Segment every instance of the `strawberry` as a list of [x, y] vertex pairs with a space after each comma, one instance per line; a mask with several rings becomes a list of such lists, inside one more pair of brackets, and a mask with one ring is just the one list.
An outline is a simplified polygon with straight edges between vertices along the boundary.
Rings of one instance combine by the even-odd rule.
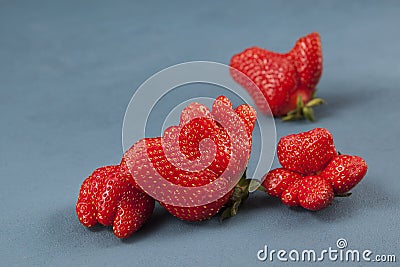
[[117, 237], [122, 238], [129, 237], [133, 233], [140, 229], [144, 224], [151, 216], [154, 208], [154, 200], [150, 197], [144, 193], [134, 188], [130, 188], [129, 190], [125, 191], [118, 205], [116, 215], [114, 219], [113, 228], [114, 233]]
[[296, 134], [292, 134], [281, 138], [278, 144], [277, 152], [282, 168], [278, 168], [271, 171], [266, 175], [262, 184], [258, 189], [262, 191], [266, 191], [270, 196], [280, 197], [282, 202], [288, 206], [301, 206], [306, 209], [315, 211], [329, 206], [332, 202], [335, 195], [339, 197], [345, 197], [351, 194], [347, 192], [357, 185], [366, 174], [368, 168], [366, 163], [361, 157], [346, 155], [338, 155], [335, 148], [332, 135], [328, 130], [321, 128], [316, 128], [307, 132]]
[[[213, 182], [223, 174], [237, 175], [242, 173], [247, 162], [251, 141], [251, 135], [257, 115], [252, 107], [241, 105], [233, 111], [231, 102], [225, 96], [217, 97], [211, 112], [207, 107], [197, 103], [192, 103], [182, 111], [180, 125], [166, 128], [163, 137], [141, 139], [133, 145], [124, 155], [121, 165], [127, 166], [132, 172], [131, 178], [145, 190], [151, 191], [156, 194], [166, 195], [168, 202], [160, 200], [160, 204], [164, 207], [173, 215], [180, 219], [190, 221], [199, 221], [208, 219], [214, 215], [225, 205], [232, 195], [233, 190], [226, 190], [215, 200], [204, 205], [187, 205], [187, 200], [193, 202], [193, 198], [204, 197], [195, 195], [187, 195], [176, 192], [172, 195], [167, 195], [169, 185], [191, 188], [201, 188]], [[249, 141], [239, 145], [239, 151], [232, 151], [231, 139], [227, 131], [242, 131], [249, 137]], [[242, 127], [231, 129], [225, 129], [223, 123], [229, 121], [229, 112], [235, 112], [240, 119]], [[215, 150], [215, 156], [205, 152]], [[209, 192], [209, 194], [217, 194], [222, 192]], [[221, 185], [223, 190], [227, 186]], [[239, 156], [231, 157], [237, 153]]]
[[81, 187], [76, 206], [76, 211], [79, 219], [82, 224], [87, 227], [91, 227], [97, 223], [96, 214], [96, 210], [94, 204], [93, 205], [92, 195], [89, 189], [92, 178], [90, 175], [88, 178], [86, 178]]
[[262, 184], [265, 188], [267, 193], [272, 196], [277, 197], [281, 197], [282, 193], [295, 181], [301, 178], [301, 175], [297, 173], [293, 172], [290, 171], [283, 168], [278, 168], [271, 171], [267, 174], [265, 179]]
[[319, 176], [308, 176], [301, 179], [299, 186], [298, 193], [298, 197], [299, 203], [302, 207], [309, 210], [316, 211], [324, 208], [328, 206], [332, 203], [334, 196], [333, 188], [329, 182], [323, 178]]
[[293, 207], [297, 206], [299, 205], [299, 201], [298, 196], [299, 188], [301, 181], [301, 179], [297, 179], [299, 180], [296, 180], [292, 183], [282, 192], [281, 199], [282, 203], [288, 206]]
[[320, 176], [325, 178], [331, 183], [336, 194], [343, 194], [351, 190], [355, 186], [359, 183], [366, 173], [368, 168], [366, 162], [362, 158], [357, 156], [343, 155], [338, 155], [333, 159], [321, 173]]
[[[322, 48], [319, 33], [311, 33], [299, 39], [289, 53], [277, 53], [257, 47], [252, 47], [247, 49], [240, 53], [233, 56], [230, 62], [230, 66], [235, 69], [231, 71], [232, 77], [247, 90], [263, 113], [267, 113], [266, 103], [267, 101], [274, 116], [280, 116], [287, 115], [281, 119], [288, 120], [299, 119], [305, 117], [310, 120], [314, 120], [313, 110], [312, 107], [322, 104], [324, 100], [317, 98], [313, 98], [318, 83], [322, 73]], [[248, 77], [261, 91], [264, 97], [259, 96], [257, 89], [252, 84], [235, 70], [239, 71]]]
[[299, 76], [300, 82], [301, 87], [304, 88], [312, 93], [314, 92], [322, 74], [322, 47], [321, 43], [320, 36], [316, 31], [298, 39], [294, 46], [290, 52], [286, 54], [286, 58], [287, 58], [293, 62], [296, 68], [297, 72]]
[[231, 71], [233, 78], [246, 89], [253, 98], [256, 104], [264, 113], [267, 112], [266, 103], [267, 102], [274, 116], [280, 116], [284, 115], [283, 109], [288, 104], [291, 94], [297, 89], [298, 77], [295, 67], [289, 60], [266, 52], [262, 49], [257, 47], [251, 47], [239, 54], [233, 56], [230, 63], [231, 67], [245, 74], [261, 91], [264, 97], [257, 97], [258, 92], [255, 88], [248, 85], [248, 80], [241, 74], [236, 71]]
[[114, 225], [114, 232], [117, 237], [124, 238], [129, 236], [134, 232], [138, 230], [151, 215], [154, 207], [154, 200], [145, 194], [134, 188], [129, 181], [129, 176], [124, 175], [119, 166], [107, 166], [96, 169], [84, 182], [81, 187], [76, 206], [76, 211], [79, 219], [83, 225], [90, 227], [94, 225], [98, 222], [104, 226]]
[[91, 174], [92, 179], [90, 189], [93, 195], [92, 197], [97, 213], [96, 220], [101, 224], [107, 226], [112, 224], [115, 216], [117, 205], [120, 200], [122, 195], [128, 186], [128, 180], [121, 176], [119, 166], [106, 166], [97, 169]]
[[125, 158], [123, 157], [119, 165], [119, 168], [122, 175], [127, 177], [127, 178], [133, 187], [139, 190], [139, 191], [143, 191], [136, 183], [132, 176], [131, 172], [129, 171], [129, 167], [127, 165]]
[[315, 128], [315, 129], [297, 134], [293, 134], [283, 137], [279, 141], [277, 151], [278, 158], [283, 168], [300, 173], [304, 175], [309, 175], [317, 173], [323, 170], [326, 166], [337, 154], [334, 144], [332, 134], [327, 129], [321, 128]]

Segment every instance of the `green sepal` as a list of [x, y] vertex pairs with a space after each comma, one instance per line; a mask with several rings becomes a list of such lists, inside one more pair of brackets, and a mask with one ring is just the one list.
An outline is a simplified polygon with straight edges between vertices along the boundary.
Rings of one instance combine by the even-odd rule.
[[225, 205], [223, 209], [221, 210], [219, 220], [221, 223], [224, 219], [229, 218], [235, 216], [237, 213], [240, 205], [248, 198], [249, 194], [249, 187], [251, 180], [252, 179], [246, 179], [246, 170], [245, 170], [241, 178], [237, 184], [234, 188], [233, 193], [230, 199]]
[[314, 110], [313, 112], [313, 107], [321, 105], [325, 103], [324, 99], [318, 98], [314, 98], [314, 97], [306, 103], [304, 103], [301, 97], [302, 96], [298, 96], [296, 103], [296, 108], [293, 110], [289, 111], [286, 115], [281, 118], [282, 121], [290, 121], [304, 119], [304, 118], [310, 121], [315, 121]]
[[308, 103], [307, 101], [306, 107], [312, 107], [321, 105], [325, 103], [325, 101], [323, 99], [319, 98], [312, 98]]
[[310, 121], [315, 121], [314, 114], [314, 112], [312, 108], [311, 107], [307, 107], [307, 106], [303, 108], [303, 111], [304, 117]]
[[264, 186], [260, 185], [257, 189], [259, 191], [263, 192], [267, 192], [266, 188]]

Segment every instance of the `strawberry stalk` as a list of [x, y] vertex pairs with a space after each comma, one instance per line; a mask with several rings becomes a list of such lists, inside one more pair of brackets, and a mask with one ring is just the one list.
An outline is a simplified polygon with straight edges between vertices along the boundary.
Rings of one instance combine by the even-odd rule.
[[325, 102], [323, 99], [319, 98], [313, 98], [305, 104], [300, 94], [297, 98], [296, 104], [296, 108], [288, 112], [285, 116], [280, 119], [283, 121], [290, 121], [304, 119], [304, 118], [310, 121], [315, 121], [314, 113], [313, 108], [314, 107], [324, 104]]
[[248, 198], [249, 194], [249, 187], [251, 180], [246, 178], [246, 170], [245, 170], [241, 178], [235, 187], [232, 195], [230, 199], [222, 210], [220, 214], [219, 220], [221, 223], [224, 219], [232, 217], [236, 215], [238, 211], [240, 205]]

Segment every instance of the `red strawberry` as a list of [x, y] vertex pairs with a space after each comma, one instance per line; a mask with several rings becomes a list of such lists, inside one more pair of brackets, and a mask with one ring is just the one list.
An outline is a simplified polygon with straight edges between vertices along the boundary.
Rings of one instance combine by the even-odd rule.
[[76, 206], [76, 211], [79, 219], [81, 223], [87, 227], [91, 227], [97, 223], [95, 206], [93, 204], [92, 196], [90, 192], [90, 185], [92, 178], [90, 175], [83, 183], [81, 187]]
[[[148, 138], [140, 140], [127, 151], [124, 156], [124, 161], [132, 172], [132, 178], [139, 182], [145, 189], [165, 195], [169, 184], [190, 188], [197, 187], [201, 188], [214, 181], [225, 172], [239, 174], [244, 170], [248, 154], [232, 158], [231, 140], [222, 124], [226, 122], [229, 111], [233, 113], [232, 105], [226, 97], [218, 97], [214, 103], [211, 113], [205, 106], [196, 103], [192, 103], [182, 111], [180, 125], [171, 127], [166, 130], [162, 138]], [[174, 196], [168, 195], [168, 199], [173, 199], [173, 204], [169, 204], [159, 201], [171, 214], [183, 220], [192, 221], [198, 221], [207, 219], [216, 214], [226, 203], [232, 194], [232, 189], [210, 203], [198, 206], [187, 206], [185, 201], [200, 196], [186, 195], [181, 195], [175, 191]], [[250, 137], [255, 123], [255, 112], [251, 107], [240, 106], [236, 111], [242, 122], [244, 133]], [[194, 169], [192, 163], [200, 160], [205, 160], [205, 165], [198, 166]], [[243, 151], [248, 151], [251, 140], [241, 145]], [[215, 157], [211, 157], [210, 153], [204, 153], [215, 148]], [[208, 138], [212, 140], [212, 147], [204, 143]], [[228, 165], [234, 166], [234, 170], [229, 169]], [[159, 175], [163, 179], [157, 181]], [[183, 153], [183, 159], [179, 154]], [[222, 185], [222, 189], [227, 188]]]
[[262, 184], [265, 188], [267, 193], [272, 196], [277, 197], [281, 197], [282, 193], [295, 181], [301, 178], [301, 175], [297, 173], [281, 168], [277, 168], [269, 172], [266, 177]]
[[119, 166], [106, 166], [97, 169], [93, 172], [91, 176], [92, 178], [90, 190], [93, 195], [92, 197], [97, 213], [96, 220], [101, 224], [107, 226], [112, 225], [115, 215], [118, 203], [120, 200], [129, 183], [126, 177], [121, 176]]
[[263, 49], [256, 47], [251, 47], [239, 54], [233, 56], [230, 63], [230, 66], [246, 75], [250, 80], [254, 82], [261, 91], [264, 97], [265, 98], [258, 96], [258, 90], [249, 85], [249, 81], [241, 74], [234, 70], [231, 71], [233, 78], [246, 89], [253, 98], [256, 104], [264, 113], [267, 111], [266, 104], [267, 101], [274, 116], [279, 116], [284, 115], [283, 108], [287, 105], [291, 95], [297, 88], [298, 77], [294, 65], [287, 59], [268, 53]]
[[286, 206], [294, 207], [299, 205], [299, 201], [298, 196], [299, 188], [301, 181], [301, 179], [297, 179], [299, 180], [296, 180], [287, 187], [283, 192], [281, 196], [281, 200], [283, 204], [288, 205]]
[[319, 176], [307, 176], [302, 179], [299, 186], [298, 197], [299, 202], [302, 207], [309, 210], [316, 211], [324, 208], [328, 206], [332, 203], [334, 196], [333, 188], [329, 182], [323, 178]]
[[309, 175], [317, 173], [323, 170], [326, 166], [337, 154], [334, 144], [332, 134], [327, 130], [323, 128], [315, 128], [315, 129], [297, 134], [292, 134], [281, 138], [278, 144], [277, 152], [278, 158], [283, 168], [285, 168], [289, 170], [298, 172], [304, 175]]
[[342, 194], [347, 192], [351, 190], [354, 186], [358, 184], [365, 175], [367, 171], [367, 165], [365, 161], [360, 157], [356, 156], [342, 155], [338, 155], [333, 159], [321, 173], [320, 175], [326, 179], [331, 183], [336, 194]]
[[133, 233], [140, 229], [144, 224], [151, 216], [154, 208], [154, 200], [150, 197], [144, 193], [134, 188], [131, 188], [125, 192], [119, 203], [113, 225], [113, 230], [115, 235], [120, 238], [124, 238], [129, 237]]
[[126, 162], [126, 159], [123, 157], [119, 165], [120, 171], [122, 175], [127, 177], [132, 186], [140, 191], [143, 191], [136, 183], [132, 176], [131, 172], [130, 172]]
[[[76, 207], [76, 211], [79, 219], [83, 225], [90, 227], [94, 225], [98, 222], [104, 225], [114, 225], [114, 232], [117, 237], [127, 237], [140, 228], [143, 224], [150, 216], [154, 207], [154, 200], [148, 196], [134, 188], [129, 182], [129, 176], [124, 175], [119, 166], [107, 166], [96, 169], [82, 184]], [[129, 215], [134, 213], [134, 216]]]
[[316, 31], [305, 36], [300, 38], [290, 52], [286, 54], [286, 58], [287, 58], [293, 62], [299, 75], [301, 87], [306, 89], [314, 93], [315, 88], [319, 81], [322, 74], [323, 63], [322, 54], [322, 47], [321, 43], [320, 36]]
[[318, 98], [312, 99], [315, 92], [316, 86], [322, 74], [322, 48], [319, 34], [315, 32], [300, 38], [296, 43], [292, 50], [284, 54], [272, 52], [258, 47], [251, 47], [232, 57], [230, 66], [246, 75], [261, 91], [264, 97], [259, 96], [257, 89], [246, 79], [235, 70], [231, 70], [232, 77], [248, 91], [261, 111], [267, 112], [266, 103], [267, 101], [274, 116], [281, 116], [287, 114], [283, 119], [286, 120], [298, 119], [305, 117], [310, 120], [314, 120], [312, 107], [322, 104], [323, 100]]
[[252, 132], [255, 124], [256, 118], [256, 112], [253, 107], [244, 104], [239, 106], [235, 109], [235, 111], [242, 120], [244, 124], [248, 135], [250, 139], [251, 142], [252, 138]]

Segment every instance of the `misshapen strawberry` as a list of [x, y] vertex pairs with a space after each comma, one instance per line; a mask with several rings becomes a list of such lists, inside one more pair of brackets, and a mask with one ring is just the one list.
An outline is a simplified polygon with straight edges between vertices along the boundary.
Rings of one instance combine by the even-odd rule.
[[326, 166], [337, 154], [334, 144], [332, 134], [327, 130], [323, 128], [315, 128], [315, 129], [297, 134], [292, 134], [281, 138], [278, 144], [277, 152], [278, 158], [282, 166], [286, 169], [300, 173], [304, 175], [311, 175], [322, 171]]
[[365, 175], [367, 171], [367, 164], [361, 157], [346, 155], [337, 155], [333, 141], [333, 137], [328, 130], [321, 128], [317, 128], [306, 132], [289, 135], [281, 138], [278, 144], [277, 154], [280, 162], [283, 167], [271, 171], [266, 175], [261, 187], [259, 189], [263, 191], [267, 191], [271, 196], [280, 197], [282, 202], [286, 205], [291, 207], [298, 206], [314, 211], [322, 209], [328, 206], [332, 203], [334, 196], [340, 197], [349, 196], [348, 191], [358, 184]]
[[298, 199], [300, 206], [306, 209], [314, 211], [320, 210], [328, 206], [332, 203], [334, 196], [333, 188], [330, 183], [323, 178], [319, 176], [307, 176], [302, 179], [299, 185], [298, 192]]
[[321, 173], [320, 176], [323, 177], [331, 183], [333, 187], [336, 194], [342, 194], [346, 193], [356, 186], [366, 174], [368, 168], [366, 162], [362, 158], [357, 156], [343, 155], [338, 155], [331, 161]]
[[283, 168], [278, 168], [269, 172], [266, 177], [262, 184], [265, 188], [267, 193], [272, 196], [277, 197], [281, 197], [282, 193], [295, 181], [301, 179], [301, 175], [297, 173], [287, 170]]
[[120, 238], [124, 238], [128, 237], [133, 233], [139, 230], [152, 215], [155, 203], [153, 199], [144, 193], [134, 188], [130, 188], [126, 191], [125, 191], [119, 203], [118, 203], [116, 215], [114, 219], [113, 226], [113, 230], [115, 235]]
[[230, 66], [246, 75], [261, 91], [264, 97], [260, 97], [257, 93], [257, 89], [235, 71], [231, 71], [232, 77], [248, 91], [261, 111], [266, 112], [266, 103], [267, 101], [274, 116], [280, 116], [287, 115], [281, 119], [288, 120], [300, 119], [304, 117], [310, 120], [314, 120], [313, 107], [322, 104], [324, 100], [317, 98], [313, 98], [316, 90], [316, 86], [320, 79], [322, 72], [322, 47], [320, 37], [318, 33], [314, 32], [299, 39], [289, 53], [278, 53], [257, 47], [252, 47], [247, 49], [240, 53], [233, 56], [230, 62]]
[[243, 75], [232, 69], [231, 73], [232, 77], [241, 85], [246, 89], [253, 98], [256, 104], [263, 113], [267, 112], [267, 102], [274, 116], [281, 116], [285, 114], [284, 108], [288, 105], [291, 95], [297, 89], [298, 77], [294, 65], [287, 59], [267, 53], [262, 49], [257, 47], [253, 47], [247, 49], [241, 53], [232, 57], [230, 64], [231, 67], [243, 73], [255, 83], [257, 87], [261, 90], [264, 97], [259, 96], [256, 88], [248, 84], [250, 82]]
[[113, 225], [114, 232], [117, 237], [122, 238], [128, 237], [134, 232], [138, 230], [147, 220], [151, 216], [154, 206], [154, 200], [142, 192], [134, 188], [129, 181], [129, 177], [122, 173], [119, 166], [107, 166], [96, 169], [83, 183], [81, 187], [76, 206], [76, 211], [79, 219], [83, 225], [90, 227], [98, 223], [106, 226]]
[[[133, 183], [143, 186], [142, 190], [154, 190], [163, 195], [168, 193], [168, 183], [182, 187], [193, 188], [202, 187], [213, 182], [226, 172], [241, 174], [244, 170], [249, 154], [241, 156], [242, 162], [231, 162], [239, 159], [230, 157], [236, 152], [248, 153], [251, 145], [251, 133], [253, 129], [256, 117], [254, 109], [245, 105], [240, 106], [233, 111], [231, 102], [226, 97], [220, 96], [214, 102], [212, 111], [199, 103], [192, 103], [182, 111], [180, 124], [169, 128], [165, 130], [163, 137], [142, 139], [132, 146], [125, 154], [122, 162], [131, 170]], [[183, 220], [192, 221], [198, 221], [208, 219], [214, 215], [225, 205], [232, 195], [233, 189], [218, 197], [214, 202], [198, 206], [189, 206], [182, 204], [198, 196], [175, 193], [172, 200], [170, 195], [166, 196], [170, 202], [160, 201], [161, 205], [165, 207], [171, 214]], [[218, 121], [226, 121], [224, 108], [236, 113], [241, 121], [242, 127], [236, 130], [242, 131], [249, 139], [247, 143], [240, 144], [243, 148], [238, 151], [231, 151], [231, 140], [225, 128]], [[200, 160], [205, 160], [205, 166], [193, 170], [191, 164]], [[212, 141], [212, 146], [205, 149], [203, 140]], [[215, 155], [206, 152], [215, 147]], [[163, 180], [154, 181], [159, 174]], [[153, 172], [155, 167], [157, 174]], [[237, 170], [228, 168], [238, 168]]]
[[281, 196], [280, 196], [282, 203], [290, 207], [294, 207], [299, 206], [299, 201], [298, 196], [301, 179], [298, 179], [292, 183], [283, 191]]
[[299, 76], [300, 87], [305, 89], [312, 93], [314, 92], [317, 85], [322, 75], [323, 63], [322, 47], [320, 35], [316, 31], [298, 39], [291, 51], [284, 55], [289, 60], [294, 63], [297, 72]]

